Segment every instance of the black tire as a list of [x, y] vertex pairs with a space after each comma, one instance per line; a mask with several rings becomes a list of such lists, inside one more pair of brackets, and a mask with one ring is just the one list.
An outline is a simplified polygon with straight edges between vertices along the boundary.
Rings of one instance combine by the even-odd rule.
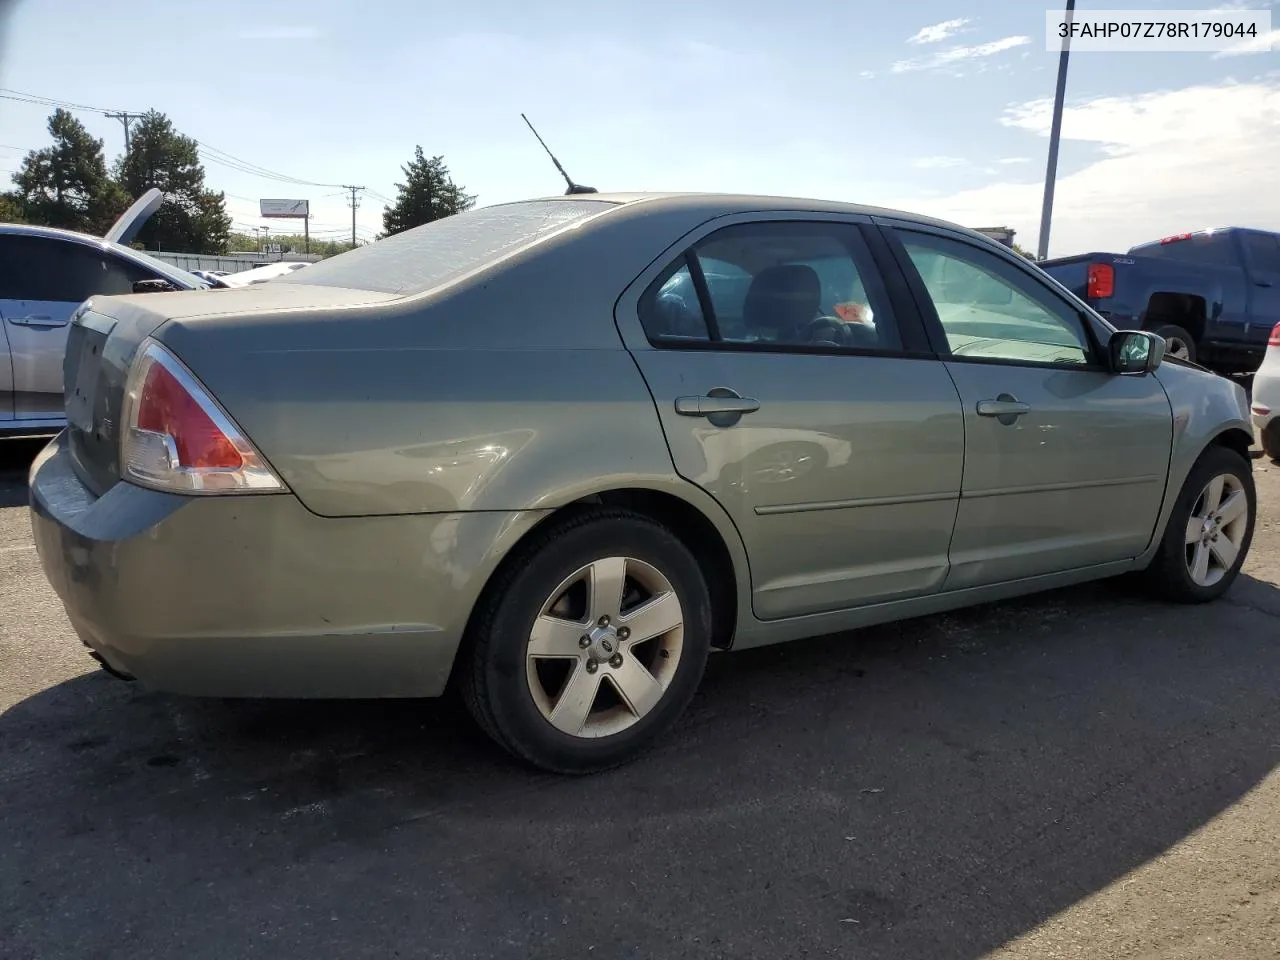
[[1280, 463], [1280, 419], [1275, 419], [1268, 426], [1266, 430], [1262, 431], [1260, 440], [1262, 449], [1265, 455], [1272, 460]]
[[[1183, 603], [1203, 603], [1217, 599], [1227, 591], [1238, 575], [1250, 547], [1256, 519], [1256, 491], [1249, 462], [1238, 453], [1225, 447], [1214, 446], [1207, 449], [1192, 468], [1174, 504], [1159, 549], [1144, 574], [1148, 587], [1163, 599]], [[1196, 582], [1192, 577], [1187, 558], [1186, 529], [1201, 493], [1212, 478], [1228, 473], [1239, 480], [1247, 499], [1246, 528], [1234, 563], [1217, 582], [1207, 586]]]
[[1180, 326], [1169, 324], [1154, 327], [1153, 332], [1167, 341], [1167, 351], [1170, 356], [1175, 355], [1177, 343], [1184, 345], [1186, 352], [1185, 359], [1191, 362], [1197, 362], [1197, 348], [1194, 340], [1190, 333]]
[[[561, 774], [591, 774], [626, 763], [650, 748], [668, 732], [691, 701], [703, 674], [712, 636], [711, 602], [706, 580], [694, 556], [670, 530], [654, 520], [619, 509], [599, 507], [580, 510], [539, 530], [504, 566], [482, 598], [459, 663], [461, 691], [468, 708], [481, 727], [503, 748], [538, 768]], [[650, 711], [621, 732], [593, 738], [572, 735], [553, 727], [536, 704], [526, 676], [527, 647], [534, 621], [556, 587], [584, 565], [611, 556], [625, 556], [652, 565], [667, 579], [681, 604], [684, 625], [681, 654], [663, 696]]]

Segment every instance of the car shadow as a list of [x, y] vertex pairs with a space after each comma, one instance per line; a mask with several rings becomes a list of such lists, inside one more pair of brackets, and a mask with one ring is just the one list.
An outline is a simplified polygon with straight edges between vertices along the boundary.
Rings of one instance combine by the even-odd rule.
[[49, 443], [50, 437], [37, 438], [0, 438], [0, 508], [24, 506], [28, 503], [26, 480], [31, 463], [40, 450]]
[[0, 713], [0, 956], [106, 956], [390, 956], [409, 945], [421, 956], [567, 957], [836, 955], [974, 960], [1165, 851], [1241, 798], [1280, 763], [1275, 677], [1280, 675], [1280, 589], [1243, 576], [1224, 602], [1189, 608], [1152, 604], [1117, 581], [815, 640], [712, 657], [699, 696], [669, 740], [634, 764], [590, 778], [561, 778], [530, 771], [488, 743], [455, 702], [231, 702], [169, 698], [93, 671], [39, 692]]

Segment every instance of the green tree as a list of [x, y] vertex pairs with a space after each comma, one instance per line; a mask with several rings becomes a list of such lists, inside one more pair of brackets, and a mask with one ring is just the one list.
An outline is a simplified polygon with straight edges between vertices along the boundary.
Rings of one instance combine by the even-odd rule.
[[1035, 254], [1029, 251], [1015, 243], [1012, 243], [1012, 249], [1018, 254], [1032, 261], [1036, 261], [1037, 258]]
[[142, 116], [132, 134], [129, 152], [117, 162], [117, 179], [128, 194], [137, 197], [151, 187], [157, 187], [166, 194], [165, 202], [141, 229], [137, 238], [147, 249], [209, 254], [226, 252], [231, 220], [226, 210], [224, 193], [206, 189], [204, 168], [200, 160], [196, 141], [179, 133], [165, 114], [152, 110]]
[[14, 192], [0, 193], [0, 223], [26, 223], [25, 215], [20, 197]]
[[104, 233], [129, 203], [128, 198], [110, 176], [103, 156], [102, 141], [92, 137], [80, 122], [66, 110], [57, 109], [48, 122], [48, 130], [54, 141], [51, 146], [28, 153], [19, 170], [12, 178], [17, 188], [13, 198], [28, 222], [98, 234]]
[[475, 203], [475, 197], [466, 193], [464, 189], [453, 181], [442, 156], [425, 157], [421, 146], [416, 146], [414, 159], [402, 168], [406, 179], [403, 184], [396, 184], [398, 193], [394, 204], [384, 208], [383, 223], [385, 234], [388, 236], [471, 209]]
[[[229, 235], [228, 252], [257, 252], [261, 250], [262, 239], [254, 235], [240, 232], [234, 232]], [[310, 243], [310, 253], [322, 256], [333, 256], [353, 248], [349, 241], [322, 240], [312, 236]], [[306, 251], [306, 240], [304, 234], [271, 234], [268, 242], [281, 244], [282, 250], [286, 253], [302, 253]]]

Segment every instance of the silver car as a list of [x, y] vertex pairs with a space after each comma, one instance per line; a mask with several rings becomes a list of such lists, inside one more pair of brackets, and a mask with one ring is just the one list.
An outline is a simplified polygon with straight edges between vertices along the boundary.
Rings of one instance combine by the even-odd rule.
[[71, 315], [82, 302], [96, 295], [127, 294], [148, 284], [164, 289], [187, 290], [207, 288], [209, 284], [187, 272], [126, 246], [164, 198], [153, 189], [130, 208], [104, 237], [47, 227], [0, 223], [0, 435], [51, 433], [66, 425], [63, 410], [63, 362]]
[[30, 474], [31, 519], [42, 564], [81, 639], [107, 669], [165, 691], [235, 697], [432, 697], [456, 683], [482, 727], [514, 754], [548, 770], [583, 773], [624, 762], [666, 735], [695, 692], [709, 653], [829, 633], [1136, 571], [1161, 595], [1182, 603], [1214, 600], [1234, 582], [1249, 548], [1256, 511], [1248, 403], [1240, 386], [1184, 362], [1163, 361], [1164, 342], [1152, 333], [1115, 330], [1036, 266], [974, 231], [904, 213], [821, 201], [709, 195], [591, 195], [513, 203], [464, 212], [243, 290], [94, 298], [75, 316], [68, 345], [67, 430], [37, 457]]

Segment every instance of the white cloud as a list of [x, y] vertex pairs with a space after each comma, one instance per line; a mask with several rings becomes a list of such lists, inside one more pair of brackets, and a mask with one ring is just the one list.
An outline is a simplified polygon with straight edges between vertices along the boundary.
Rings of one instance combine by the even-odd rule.
[[1030, 43], [1032, 38], [1025, 36], [1009, 36], [1000, 39], [977, 45], [952, 47], [923, 58], [897, 61], [892, 64], [891, 71], [895, 73], [934, 69], [955, 65], [964, 61], [988, 57]]
[[874, 79], [876, 76], [876, 72], [869, 70], [864, 70], [859, 73], [859, 77], [862, 79]]
[[926, 44], [939, 42], [953, 35], [971, 21], [967, 18], [958, 18], [940, 22], [935, 24], [923, 27], [905, 42], [914, 44]]
[[963, 158], [951, 156], [939, 155], [919, 158], [913, 161], [913, 166], [919, 169], [938, 169], [954, 167], [962, 165], [966, 162]]
[[260, 40], [273, 41], [296, 40], [310, 40], [317, 39], [320, 35], [318, 28], [311, 26], [263, 26], [261, 27], [251, 27], [242, 31], [238, 35], [241, 40]]
[[[1058, 178], [1050, 252], [1059, 255], [1093, 249], [1123, 250], [1144, 240], [1210, 225], [1253, 225], [1280, 229], [1280, 191], [1272, 189], [1280, 146], [1280, 80], [1196, 86], [1127, 97], [1105, 97], [1066, 107], [1063, 122], [1064, 158], [1080, 143], [1101, 148], [1103, 158]], [[940, 198], [918, 197], [895, 200], [888, 205], [938, 216], [965, 224], [1007, 222], [1034, 246], [1043, 187], [1040, 176], [1031, 176], [1021, 182], [1001, 182]], [[1001, 120], [1007, 126], [1047, 138], [1051, 118], [1052, 102], [1043, 99], [1011, 108]]]
[[1280, 29], [1274, 29], [1249, 39], [1217, 52], [1213, 55], [1213, 59], [1236, 56], [1272, 52], [1274, 47], [1280, 46]]
[[1009, 165], [1026, 163], [1030, 162], [1030, 158], [1026, 157], [1015, 156], [1015, 157], [1000, 158], [997, 162], [1000, 164]]

